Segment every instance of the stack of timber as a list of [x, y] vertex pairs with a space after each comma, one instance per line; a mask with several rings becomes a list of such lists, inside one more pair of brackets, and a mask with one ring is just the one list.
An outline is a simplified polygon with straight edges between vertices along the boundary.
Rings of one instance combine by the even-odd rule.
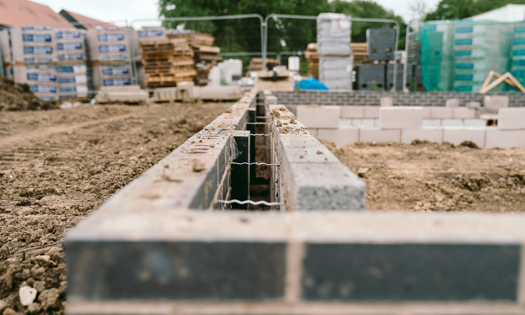
[[313, 77], [317, 79], [318, 79], [319, 71], [319, 55], [317, 49], [317, 44], [315, 43], [312, 43], [308, 44], [307, 49], [305, 52], [305, 57], [308, 61], [308, 69], [307, 76], [309, 77]]
[[351, 46], [352, 55], [354, 58], [354, 65], [370, 63], [368, 61], [367, 43], [351, 43], [350, 48]]
[[194, 54], [192, 50], [185, 39], [158, 39], [154, 40], [142, 40], [140, 44], [142, 51], [144, 63], [144, 72], [146, 76], [146, 83], [148, 88], [163, 87], [175, 87], [179, 82], [193, 81], [198, 72], [195, 69]]
[[168, 38], [173, 39], [186, 41], [193, 51], [194, 55], [194, 60], [197, 72], [197, 74], [194, 80], [197, 86], [206, 86], [209, 82], [209, 73], [212, 67], [213, 67], [224, 60], [220, 55], [220, 47], [212, 46], [215, 40], [215, 39], [212, 35], [208, 34], [191, 31], [173, 31], [167, 34]]
[[280, 61], [276, 59], [266, 58], [266, 63], [267, 69], [263, 69], [263, 62], [262, 58], [252, 58], [247, 68], [248, 72], [248, 76], [250, 72], [257, 72], [262, 70], [273, 69], [273, 67], [280, 65]]

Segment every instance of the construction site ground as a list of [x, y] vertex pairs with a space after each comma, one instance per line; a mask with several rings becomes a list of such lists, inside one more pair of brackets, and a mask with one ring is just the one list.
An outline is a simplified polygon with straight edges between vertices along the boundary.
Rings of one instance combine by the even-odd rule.
[[[38, 314], [63, 314], [65, 305], [65, 263], [63, 259], [62, 235], [102, 202], [173, 150], [228, 108], [228, 104], [178, 103], [146, 106], [122, 106], [118, 105], [83, 107], [59, 110], [24, 112], [3, 112], [0, 116], [0, 305], [3, 301], [16, 312]], [[38, 297], [29, 308], [20, 305], [19, 288], [26, 284], [38, 290]]]
[[415, 141], [412, 145], [388, 143], [363, 143], [353, 144], [338, 148], [332, 143], [321, 140], [347, 166], [367, 183], [367, 210], [447, 211], [505, 212], [510, 213], [525, 211], [525, 148], [501, 149], [478, 149], [471, 143], [456, 147], [446, 143], [442, 144]]

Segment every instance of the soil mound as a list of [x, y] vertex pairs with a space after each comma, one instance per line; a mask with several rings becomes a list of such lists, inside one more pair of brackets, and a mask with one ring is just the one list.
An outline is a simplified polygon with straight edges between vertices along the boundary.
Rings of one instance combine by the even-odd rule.
[[11, 80], [0, 76], [0, 111], [17, 111], [40, 110], [58, 109], [56, 102], [44, 101], [39, 98], [32, 92], [27, 84], [23, 84], [15, 83]]

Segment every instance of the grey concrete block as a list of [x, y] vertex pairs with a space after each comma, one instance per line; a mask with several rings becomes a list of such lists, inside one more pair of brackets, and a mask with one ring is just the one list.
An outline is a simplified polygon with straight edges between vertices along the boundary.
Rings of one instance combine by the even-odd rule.
[[361, 211], [366, 209], [366, 185], [354, 174], [349, 171], [345, 166], [340, 163], [290, 163], [284, 170], [286, 175], [288, 198], [290, 209], [301, 211], [316, 210], [348, 210]]
[[341, 244], [311, 243], [306, 245], [302, 283], [303, 298], [310, 300], [377, 301], [447, 301], [497, 300], [516, 301], [521, 247], [517, 245], [421, 244]]

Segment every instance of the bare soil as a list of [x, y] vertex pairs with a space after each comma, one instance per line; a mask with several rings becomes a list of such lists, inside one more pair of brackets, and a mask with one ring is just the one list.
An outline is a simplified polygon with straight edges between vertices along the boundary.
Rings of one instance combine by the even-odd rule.
[[58, 108], [57, 104], [53, 102], [44, 101], [40, 99], [30, 90], [29, 85], [25, 84], [15, 83], [11, 80], [4, 77], [0, 77], [0, 111], [16, 111], [39, 110], [46, 110]]
[[367, 183], [367, 208], [373, 210], [445, 211], [516, 212], [525, 211], [525, 148], [504, 149], [479, 149], [470, 143], [456, 147], [446, 143], [441, 144], [416, 141], [411, 145], [388, 143], [360, 143], [337, 148], [333, 143], [321, 140], [339, 159]]
[[[20, 314], [63, 314], [66, 303], [65, 294], [65, 264], [63, 258], [62, 235], [106, 199], [137, 176], [164, 157], [229, 107], [224, 104], [179, 104], [147, 106], [99, 106], [46, 111], [0, 113], [0, 309], [3, 302]], [[19, 297], [19, 288], [26, 285], [38, 289], [38, 296], [29, 307], [22, 306]]]

